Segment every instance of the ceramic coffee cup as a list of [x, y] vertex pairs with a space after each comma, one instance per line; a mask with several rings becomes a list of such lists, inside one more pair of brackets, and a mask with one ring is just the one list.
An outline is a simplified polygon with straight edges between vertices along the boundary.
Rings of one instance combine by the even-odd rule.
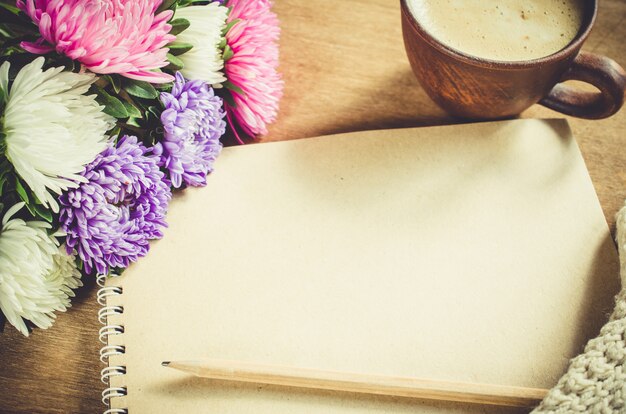
[[[623, 68], [610, 58], [580, 51], [581, 47], [588, 36], [596, 18], [598, 5], [596, 0], [586, 1], [583, 24], [576, 37], [566, 47], [551, 55], [537, 59], [507, 62], [484, 59], [464, 53], [442, 43], [429, 34], [412, 15], [405, 0], [401, 0], [402, 25], [405, 48], [414, 73], [429, 96], [440, 106], [452, 115], [474, 119], [497, 119], [517, 115], [532, 105], [538, 103], [565, 114], [588, 119], [598, 119], [608, 117], [617, 112], [623, 104], [626, 75]], [[597, 88], [599, 92], [588, 92], [560, 83], [566, 80], [577, 80], [589, 83]]]

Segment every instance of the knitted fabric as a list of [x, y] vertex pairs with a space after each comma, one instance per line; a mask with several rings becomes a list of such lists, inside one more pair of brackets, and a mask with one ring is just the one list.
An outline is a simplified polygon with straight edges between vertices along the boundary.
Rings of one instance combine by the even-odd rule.
[[[626, 358], [625, 332], [626, 328], [626, 288], [622, 290], [616, 297], [616, 303], [615, 308], [607, 324], [603, 326], [598, 336], [590, 340], [584, 349], [584, 353], [571, 360], [568, 370], [533, 413], [596, 413], [600, 414], [619, 413], [626, 413], [626, 369], [624, 365]], [[620, 259], [620, 264], [622, 287], [626, 287], [626, 205], [617, 214], [617, 240]]]

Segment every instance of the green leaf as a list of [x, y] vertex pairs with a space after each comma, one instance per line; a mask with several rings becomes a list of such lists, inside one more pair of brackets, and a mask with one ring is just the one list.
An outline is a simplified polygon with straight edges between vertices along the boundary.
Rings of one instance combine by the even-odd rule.
[[105, 75], [105, 77], [109, 82], [112, 86], [115, 93], [118, 95], [121, 89], [121, 80], [119, 76], [115, 75]]
[[15, 185], [16, 191], [18, 194], [21, 200], [25, 202], [28, 207], [29, 201], [30, 203], [29, 199], [28, 194], [26, 190], [21, 183], [19, 179], [15, 178]]
[[167, 67], [173, 70], [179, 70], [183, 68], [184, 64], [182, 60], [168, 52], [167, 57], [167, 58], [170, 63], [171, 64]]
[[156, 14], [160, 13], [164, 11], [175, 7], [178, 1], [179, 0], [163, 0], [163, 1], [159, 7], [156, 12]]
[[38, 205], [43, 205], [43, 204], [38, 198], [35, 194], [31, 194], [31, 195], [34, 199], [34, 203]]
[[148, 99], [153, 99], [159, 96], [158, 91], [150, 83], [142, 81], [131, 80], [126, 83], [124, 89], [128, 94], [139, 98]]
[[0, 195], [3, 194], [4, 190], [4, 187], [7, 182], [8, 182], [8, 178], [6, 176], [2, 176], [1, 178], [0, 176]]
[[98, 92], [100, 97], [100, 101], [105, 107], [103, 111], [104, 112], [118, 119], [127, 118], [129, 115], [123, 103], [117, 98], [110, 95], [104, 90], [100, 89]]
[[193, 45], [189, 43], [179, 42], [173, 42], [166, 47], [168, 47], [171, 54], [177, 56], [183, 54], [187, 52], [193, 48]]
[[179, 0], [178, 5], [178, 7], [183, 7], [192, 6], [196, 4], [197, 3], [201, 5], [207, 3], [207, 0]]
[[240, 95], [244, 96], [246, 95], [244, 91], [239, 87], [228, 81], [222, 83], [223, 87], [229, 90], [237, 93]]
[[233, 108], [236, 108], [237, 106], [235, 101], [234, 100], [230, 91], [225, 91], [227, 92], [222, 94], [222, 98], [227, 104]]
[[186, 19], [182, 18], [178, 18], [171, 20], [169, 23], [172, 27], [171, 31], [170, 29], [170, 34], [177, 35], [184, 31], [185, 30], [190, 26], [190, 22]]
[[162, 92], [171, 92], [172, 88], [172, 83], [164, 83], [160, 84], [157, 84], [153, 85], [155, 88], [159, 93], [160, 94]]
[[121, 129], [119, 125], [117, 125], [112, 129], [111, 134], [111, 136], [116, 137], [118, 137], [121, 133]]
[[129, 118], [126, 122], [125, 124], [131, 126], [139, 128], [141, 128], [141, 126], [137, 121], [135, 118]]
[[234, 53], [229, 45], [226, 45], [224, 49], [223, 55], [223, 59], [225, 63], [226, 62], [232, 58], [234, 54]]
[[[15, 6], [7, 4], [3, 2], [0, 2], [0, 7], [1, 7], [9, 11], [14, 14], [19, 14], [20, 10]], [[13, 3], [15, 3], [14, 1]]]
[[242, 20], [240, 19], [234, 19], [228, 23], [222, 31], [222, 35], [225, 36], [231, 29], [234, 26]]
[[7, 4], [0, 3], [0, 22], [5, 23], [15, 23], [19, 22], [18, 13], [8, 9], [8, 8], [12, 6], [5, 5]]
[[40, 205], [35, 204], [33, 207], [34, 212], [35, 210], [35, 215], [41, 218], [50, 223], [52, 223], [53, 219], [52, 212], [44, 207]]
[[160, 121], [160, 119], [162, 112], [158, 107], [154, 106], [151, 106], [147, 108], [147, 112], [148, 114], [153, 116], [156, 120]]
[[113, 277], [120, 276], [126, 271], [126, 268], [114, 267], [116, 268], [110, 269], [109, 276], [109, 277]]
[[142, 114], [139, 109], [135, 107], [135, 106], [128, 102], [124, 101], [123, 104], [130, 118], [142, 118]]
[[31, 216], [36, 217], [37, 217], [37, 214], [34, 208], [34, 206], [27, 203], [25, 205], [27, 209], [31, 215]]

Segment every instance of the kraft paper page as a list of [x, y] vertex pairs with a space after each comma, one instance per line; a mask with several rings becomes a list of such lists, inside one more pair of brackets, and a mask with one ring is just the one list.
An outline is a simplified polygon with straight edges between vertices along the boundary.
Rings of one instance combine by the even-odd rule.
[[518, 120], [468, 125], [367, 132], [224, 149], [206, 188], [189, 190], [172, 200], [165, 237], [152, 245], [151, 253], [110, 283], [123, 286], [123, 294], [109, 303], [124, 305], [124, 314], [109, 319], [125, 326], [125, 334], [111, 337], [109, 343], [126, 345], [126, 355], [111, 358], [111, 364], [127, 366], [127, 375], [112, 378], [112, 386], [128, 386], [128, 396], [114, 399], [112, 407], [128, 407], [130, 413], [326, 413], [521, 413], [529, 410], [456, 404], [203, 380], [161, 367], [161, 361], [218, 358], [331, 370], [548, 388], [557, 382], [569, 362], [605, 322], [619, 287], [617, 255], [584, 162], [565, 120]]

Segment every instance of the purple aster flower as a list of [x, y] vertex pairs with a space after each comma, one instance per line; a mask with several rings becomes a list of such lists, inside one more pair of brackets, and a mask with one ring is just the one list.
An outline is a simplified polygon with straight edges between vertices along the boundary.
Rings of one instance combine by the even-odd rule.
[[123, 136], [116, 145], [110, 144], [92, 163], [87, 166], [82, 174], [85, 180], [78, 188], [70, 190], [59, 198], [62, 207], [60, 213], [60, 222], [62, 230], [67, 234], [66, 242], [68, 254], [75, 249], [85, 264], [85, 268], [89, 273], [93, 267], [100, 273], [105, 274], [113, 267], [124, 268], [146, 254], [149, 248], [149, 240], [161, 238], [168, 205], [171, 195], [170, 187], [164, 182], [164, 173], [160, 171], [158, 164], [158, 156], [148, 149], [133, 136]]
[[213, 169], [213, 163], [221, 151], [222, 145], [219, 140], [225, 131], [226, 125], [222, 99], [214, 94], [213, 90], [206, 82], [198, 80], [186, 81], [180, 72], [177, 72], [175, 81], [171, 93], [161, 93], [161, 100], [166, 108], [160, 117], [164, 128], [164, 135], [160, 165], [168, 170], [173, 187], [180, 188], [183, 182], [190, 186], [206, 186], [206, 177]]

